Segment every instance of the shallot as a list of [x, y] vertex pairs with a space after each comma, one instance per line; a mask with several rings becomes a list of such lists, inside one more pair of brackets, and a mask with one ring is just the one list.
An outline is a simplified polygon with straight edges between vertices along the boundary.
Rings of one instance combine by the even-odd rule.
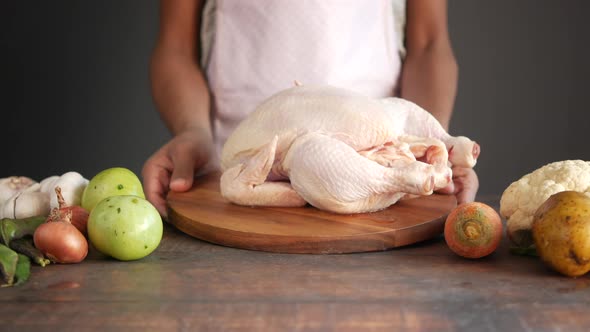
[[[75, 205], [71, 206], [68, 206], [62, 194], [61, 188], [58, 185], [55, 189], [58, 204], [58, 208], [62, 216], [71, 211], [72, 215], [71, 222], [85, 237], [87, 234], [87, 225], [89, 214], [89, 212], [80, 206]], [[56, 214], [50, 214], [47, 221], [53, 221], [52, 218], [60, 215]]]
[[62, 263], [78, 263], [84, 260], [88, 252], [88, 242], [82, 233], [71, 223], [72, 215], [72, 211], [68, 210], [64, 215], [58, 208], [53, 208], [47, 222], [40, 225], [36, 230], [34, 234], [34, 243], [36, 248], [40, 250], [43, 254], [53, 262]]

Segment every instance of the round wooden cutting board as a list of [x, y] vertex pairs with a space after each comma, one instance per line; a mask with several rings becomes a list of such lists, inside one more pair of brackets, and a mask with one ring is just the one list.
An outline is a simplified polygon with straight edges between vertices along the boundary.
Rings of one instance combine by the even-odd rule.
[[302, 253], [323, 254], [380, 251], [411, 244], [429, 239], [442, 233], [446, 216], [456, 205], [456, 198], [451, 195], [434, 195], [400, 201], [387, 209], [379, 212], [348, 215], [341, 215], [322, 211], [310, 206], [299, 208], [276, 208], [239, 206], [229, 202], [222, 197], [219, 190], [219, 173], [196, 178], [193, 188], [186, 193], [170, 192], [167, 198], [169, 217], [169, 222], [186, 234], [210, 242], [236, 248], [285, 253]]

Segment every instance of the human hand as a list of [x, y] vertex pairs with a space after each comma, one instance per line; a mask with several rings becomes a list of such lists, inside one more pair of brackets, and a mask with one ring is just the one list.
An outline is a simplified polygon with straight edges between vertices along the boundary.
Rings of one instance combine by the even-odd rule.
[[452, 182], [446, 187], [437, 191], [439, 193], [448, 194], [452, 194], [456, 196], [458, 204], [474, 201], [479, 187], [479, 183], [478, 176], [472, 168], [460, 167], [456, 166], [452, 168]]
[[192, 187], [194, 174], [197, 170], [205, 165], [209, 160], [213, 145], [211, 136], [203, 130], [190, 130], [182, 133], [176, 136], [152, 155], [145, 163], [143, 167], [142, 174], [146, 197], [156, 208], [161, 215], [166, 219], [167, 215], [165, 197], [169, 190], [178, 191], [186, 191]]

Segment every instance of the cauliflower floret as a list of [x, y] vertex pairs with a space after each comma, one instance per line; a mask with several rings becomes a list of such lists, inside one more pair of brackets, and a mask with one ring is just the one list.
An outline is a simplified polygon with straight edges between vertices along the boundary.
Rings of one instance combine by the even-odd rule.
[[590, 197], [590, 161], [576, 160], [566, 160], [551, 163], [540, 168], [512, 183], [504, 192], [500, 201], [500, 214], [507, 219], [507, 229], [509, 238], [516, 244], [522, 246], [527, 246], [532, 244], [530, 233], [534, 215], [538, 207], [546, 201], [552, 194], [568, 190], [583, 192]]

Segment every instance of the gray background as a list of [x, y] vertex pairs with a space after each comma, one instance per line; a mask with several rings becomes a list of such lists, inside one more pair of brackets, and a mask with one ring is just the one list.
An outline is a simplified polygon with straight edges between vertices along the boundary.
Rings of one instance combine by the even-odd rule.
[[[144, 160], [170, 138], [151, 101], [148, 77], [148, 62], [157, 31], [158, 5], [156, 1], [15, 1], [3, 3], [0, 13], [0, 107], [3, 116], [0, 133], [3, 154], [0, 160], [0, 176], [26, 175], [38, 179], [76, 169], [89, 179], [100, 170], [115, 166], [127, 167], [139, 174]], [[500, 194], [512, 181], [549, 162], [566, 159], [590, 159], [587, 135], [590, 131], [590, 116], [587, 110], [587, 88], [590, 30], [586, 21], [590, 7], [588, 1], [526, 0], [466, 1], [450, 0], [449, 5], [449, 23], [452, 41], [460, 68], [459, 92], [450, 132], [472, 137], [482, 145], [482, 154], [476, 169], [480, 177], [480, 194]]]

